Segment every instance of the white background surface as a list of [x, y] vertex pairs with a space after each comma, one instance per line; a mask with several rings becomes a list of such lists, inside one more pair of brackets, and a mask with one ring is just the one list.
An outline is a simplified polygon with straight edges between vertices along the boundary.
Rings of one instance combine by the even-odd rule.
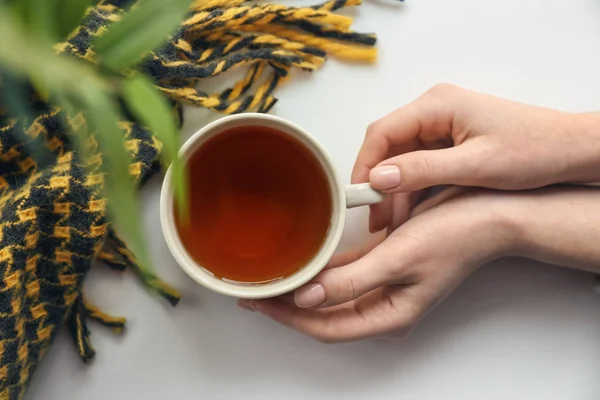
[[[156, 267], [162, 277], [183, 291], [183, 300], [176, 309], [149, 294], [131, 273], [120, 275], [98, 265], [87, 279], [87, 295], [107, 312], [128, 317], [127, 332], [121, 337], [92, 323], [92, 340], [98, 354], [91, 365], [83, 365], [66, 331], [62, 333], [35, 374], [26, 398], [59, 400], [153, 399], [295, 399], [328, 400], [337, 395], [346, 400], [363, 399], [600, 399], [600, 302], [590, 275], [519, 260], [504, 260], [477, 272], [421, 323], [411, 336], [402, 340], [377, 340], [341, 345], [322, 345], [235, 306], [235, 300], [212, 294], [195, 285], [174, 263], [160, 234], [158, 218], [159, 176], [144, 188], [144, 213]], [[410, 0], [402, 6], [386, 0], [370, 0], [356, 12], [356, 29], [378, 33], [380, 57], [376, 67], [350, 66], [331, 61], [317, 74], [292, 80], [277, 92], [280, 102], [272, 113], [291, 119], [313, 133], [330, 152], [342, 177], [348, 179], [367, 124], [418, 95], [437, 82], [445, 81], [521, 101], [575, 111], [600, 110], [600, 3], [596, 0], [514, 0], [492, 1], [470, 0]], [[362, 210], [351, 213], [342, 246], [348, 247], [366, 238], [366, 213]], [[201, 126], [211, 117], [204, 111], [187, 112], [186, 137]]]

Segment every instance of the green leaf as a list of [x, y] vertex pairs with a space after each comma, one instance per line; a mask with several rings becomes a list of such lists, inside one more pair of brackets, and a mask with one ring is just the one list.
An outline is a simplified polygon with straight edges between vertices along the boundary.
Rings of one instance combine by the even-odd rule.
[[64, 38], [74, 31], [77, 26], [81, 24], [86, 11], [92, 4], [92, 0], [59, 0], [60, 4], [59, 8], [57, 8], [59, 21], [58, 28], [58, 33], [60, 38]]
[[28, 36], [23, 26], [18, 19], [14, 18], [12, 13], [0, 3], [0, 37], [3, 42], [11, 45], [0, 45], [0, 64], [5, 69], [17, 77], [32, 80], [38, 85], [51, 92], [60, 91], [68, 93], [75, 93], [85, 86], [93, 86], [100, 87], [108, 85], [97, 73], [93, 66], [88, 63], [73, 57], [61, 57], [56, 55], [48, 45]]
[[[30, 108], [30, 105], [27, 97], [28, 95], [24, 83], [25, 81], [17, 79], [14, 75], [0, 68], [0, 78], [1, 83], [0, 88], [0, 98], [3, 104], [11, 115], [13, 117], [23, 121], [23, 125], [28, 126], [33, 120], [33, 112]], [[20, 133], [25, 134], [23, 126], [19, 126]]]
[[35, 143], [33, 139], [27, 134], [27, 130], [34, 121], [34, 113], [30, 106], [28, 99], [29, 94], [25, 82], [16, 79], [15, 76], [0, 68], [0, 75], [2, 84], [0, 86], [0, 99], [7, 109], [10, 115], [19, 121], [15, 126], [15, 130], [19, 137], [19, 141], [23, 146], [27, 152], [36, 162], [39, 167], [46, 165], [52, 158], [49, 150], [44, 146], [39, 143]]
[[[139, 203], [133, 180], [129, 172], [130, 158], [125, 147], [124, 134], [119, 127], [120, 114], [116, 107], [116, 103], [104, 92], [93, 87], [82, 88], [83, 101], [89, 126], [94, 133], [102, 152], [103, 162], [103, 168], [105, 172], [105, 192], [108, 202], [108, 210], [117, 228], [127, 239], [129, 246], [140, 262], [143, 272], [150, 274], [150, 261], [143, 232]], [[86, 135], [78, 141], [83, 144], [89, 135]]]
[[[105, 193], [107, 195], [109, 211], [116, 225], [130, 243], [131, 249], [139, 260], [142, 267], [140, 272], [147, 276], [153, 276], [150, 267], [150, 261], [146, 247], [141, 222], [140, 209], [133, 183], [128, 170], [130, 159], [124, 146], [124, 137], [118, 125], [120, 115], [117, 105], [109, 95], [111, 86], [89, 63], [70, 57], [58, 57], [45, 42], [28, 33], [19, 19], [14, 17], [14, 13], [6, 8], [5, 4], [0, 0], [0, 39], [9, 45], [0, 45], [0, 65], [18, 79], [28, 80], [32, 78], [37, 85], [48, 90], [51, 99], [65, 98], [70, 100], [70, 108], [76, 112], [83, 112], [90, 125], [72, 135], [83, 148], [90, 131], [95, 131], [96, 138], [104, 150], [106, 178]], [[58, 105], [64, 105], [59, 99]], [[41, 0], [30, 0], [37, 2]]]
[[[8, 2], [9, 6], [10, 7], [6, 7], [13, 13], [13, 15], [21, 19], [22, 23], [26, 20], [26, 16], [28, 8], [28, 2], [23, 0], [12, 0]], [[8, 11], [3, 11], [6, 12]]]
[[86, 139], [89, 135], [88, 127], [85, 123], [81, 126], [73, 127], [70, 120], [74, 119], [78, 113], [84, 113], [84, 110], [76, 107], [74, 102], [69, 97], [67, 94], [59, 92], [55, 94], [53, 99], [61, 109], [63, 111], [59, 115], [66, 129], [72, 132], [72, 137], [74, 137], [77, 144], [78, 155], [83, 160], [87, 160], [90, 155], [86, 146]]
[[14, 16], [20, 19], [21, 23], [25, 25], [26, 21], [29, 19], [30, 1], [28, 0], [12, 0], [9, 4], [9, 8], [13, 15]]
[[58, 7], [57, 0], [28, 0], [33, 4], [31, 15], [32, 19], [31, 26], [38, 37], [53, 42], [58, 36], [57, 21], [55, 17], [55, 13]]
[[148, 53], [164, 44], [168, 39], [168, 35], [174, 33], [188, 11], [191, 0], [172, 0], [167, 3], [163, 0], [142, 0], [128, 12], [124, 14], [122, 18], [109, 27], [104, 33], [95, 39], [94, 48], [104, 66], [118, 72], [130, 67], [137, 63]]
[[35, 36], [37, 40], [42, 40], [43, 42], [50, 43], [56, 38], [57, 34], [56, 19], [53, 17], [58, 5], [56, 0], [21, 0], [15, 9], [20, 16], [27, 30], [27, 33]]
[[128, 108], [136, 118], [149, 128], [152, 132], [164, 145], [163, 159], [167, 165], [171, 161], [174, 184], [175, 196], [180, 214], [185, 221], [189, 216], [186, 171], [182, 161], [178, 155], [180, 144], [177, 124], [170, 106], [166, 99], [154, 86], [150, 80], [142, 75], [137, 75], [132, 78], [124, 81], [122, 93]]

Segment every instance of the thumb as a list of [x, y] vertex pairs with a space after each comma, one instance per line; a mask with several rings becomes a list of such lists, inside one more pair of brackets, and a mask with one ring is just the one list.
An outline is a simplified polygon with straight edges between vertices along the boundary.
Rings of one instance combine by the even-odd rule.
[[467, 144], [438, 150], [423, 150], [405, 153], [388, 159], [380, 163], [370, 171], [369, 178], [372, 188], [389, 193], [400, 192], [411, 192], [438, 185], [448, 185], [479, 186], [484, 184], [481, 180], [482, 165], [485, 161], [480, 152]]
[[365, 256], [349, 264], [323, 271], [310, 283], [295, 291], [294, 297], [296, 305], [301, 308], [316, 307], [327, 307], [342, 304], [358, 298], [365, 294], [390, 283], [393, 273], [394, 265], [398, 263], [397, 252], [390, 251], [384, 242]]

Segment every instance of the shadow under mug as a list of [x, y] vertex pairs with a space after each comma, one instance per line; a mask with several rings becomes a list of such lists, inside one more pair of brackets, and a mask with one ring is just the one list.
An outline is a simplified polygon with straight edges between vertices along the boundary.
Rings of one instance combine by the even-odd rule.
[[174, 204], [174, 196], [172, 180], [172, 168], [169, 168], [165, 176], [160, 197], [160, 218], [163, 234], [169, 249], [178, 264], [193, 280], [205, 287], [218, 293], [244, 299], [255, 299], [275, 297], [292, 291], [309, 282], [323, 269], [334, 253], [341, 238], [345, 222], [347, 208], [380, 203], [385, 195], [372, 189], [369, 184], [343, 185], [338, 177], [331, 159], [321, 145], [305, 130], [282, 118], [265, 114], [249, 113], [224, 117], [205, 126], [189, 138], [181, 148], [179, 154], [184, 163], [209, 139], [233, 128], [256, 126], [268, 127], [289, 135], [298, 140], [315, 155], [327, 177], [332, 201], [332, 212], [329, 231], [319, 250], [306, 265], [293, 274], [279, 280], [266, 283], [244, 284], [228, 282], [215, 276], [192, 259], [181, 242], [175, 221]]

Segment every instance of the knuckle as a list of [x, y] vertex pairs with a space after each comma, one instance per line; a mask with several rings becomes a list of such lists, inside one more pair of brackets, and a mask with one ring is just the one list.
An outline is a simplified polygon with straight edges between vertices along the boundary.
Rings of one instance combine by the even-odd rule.
[[422, 152], [416, 152], [412, 154], [409, 168], [405, 170], [410, 172], [417, 179], [421, 180], [430, 176], [434, 172], [435, 168], [433, 161]]
[[378, 255], [379, 261], [376, 270], [381, 280], [390, 284], [394, 284], [411, 283], [417, 280], [419, 270], [418, 266], [422, 263], [424, 258], [430, 253], [430, 249], [427, 245], [428, 241], [423, 237], [421, 233], [409, 233], [404, 230], [400, 229], [393, 232], [390, 236], [393, 240], [389, 240], [380, 246]]
[[366, 137], [371, 137], [375, 136], [380, 129], [379, 130], [380, 122], [378, 121], [374, 121], [368, 125], [366, 132]]
[[400, 287], [390, 287], [387, 294], [390, 301], [390, 308], [391, 308], [394, 322], [391, 327], [391, 331], [397, 336], [403, 337], [409, 334], [419, 322], [424, 312], [424, 305], [419, 303], [413, 303], [411, 304], [403, 303], [402, 306], [395, 302], [393, 293], [397, 290], [405, 290]]
[[452, 84], [448, 83], [438, 83], [427, 90], [426, 94], [431, 96], [438, 97], [446, 97], [450, 96], [455, 93], [458, 89], [458, 87]]
[[386, 242], [380, 246], [378, 255], [379, 259], [377, 267], [377, 273], [381, 274], [382, 279], [386, 282], [395, 282], [399, 276], [403, 275], [406, 267], [406, 263], [408, 259], [412, 260], [413, 248], [414, 250], [413, 239], [416, 239], [417, 243], [419, 239], [409, 235], [403, 234], [401, 230], [398, 230], [389, 235], [395, 238], [404, 238], [401, 240], [395, 240]]
[[421, 314], [422, 313], [415, 311], [417, 310], [412, 310], [412, 311], [405, 315], [400, 324], [399, 328], [405, 335], [409, 333], [417, 324], [420, 318]]
[[356, 298], [357, 290], [357, 286], [355, 280], [352, 276], [348, 275], [342, 275], [338, 277], [339, 281], [339, 285], [337, 289], [337, 293], [335, 293], [335, 297], [341, 299], [341, 301], [349, 301]]
[[322, 283], [326, 290], [326, 296], [328, 300], [328, 303], [332, 302], [336, 304], [352, 300], [358, 295], [358, 284], [356, 275], [350, 272], [339, 269], [332, 269], [325, 272], [322, 276]]
[[318, 342], [322, 344], [330, 345], [336, 343], [336, 340], [331, 336], [321, 333], [317, 334], [312, 337]]
[[400, 338], [404, 338], [408, 336], [412, 330], [411, 327], [398, 327], [394, 332], [395, 336]]
[[332, 344], [336, 343], [340, 341], [339, 332], [336, 331], [330, 323], [326, 323], [318, 330], [311, 332], [311, 337], [317, 341], [323, 344]]
[[395, 335], [399, 337], [405, 337], [410, 334], [417, 324], [418, 320], [418, 315], [414, 315], [405, 315], [399, 318], [394, 330]]

